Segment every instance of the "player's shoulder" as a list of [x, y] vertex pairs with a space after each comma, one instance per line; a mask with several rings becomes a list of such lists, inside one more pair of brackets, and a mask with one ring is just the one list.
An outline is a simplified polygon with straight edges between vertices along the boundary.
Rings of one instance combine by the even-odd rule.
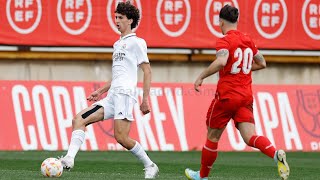
[[136, 41], [141, 44], [145, 44], [146, 45], [147, 44], [145, 40], [143, 38], [136, 36]]
[[120, 42], [119, 38], [118, 40], [114, 42], [113, 46], [114, 48], [117, 47], [117, 46]]
[[239, 42], [239, 41], [247, 43], [250, 42], [252, 42], [252, 39], [250, 34], [243, 32], [239, 31], [235, 31], [235, 32], [226, 36], [225, 38], [227, 38], [229, 42]]
[[136, 36], [134, 37], [133, 37], [131, 42], [135, 45], [141, 46], [142, 47], [146, 47], [147, 45], [146, 41], [142, 38], [137, 36]]
[[217, 40], [217, 41], [221, 43], [225, 43], [232, 44], [232, 42], [234, 42], [236, 38], [237, 40], [240, 35], [241, 37], [241, 32], [237, 30], [232, 30], [230, 31], [229, 31], [222, 37]]
[[224, 36], [220, 38], [218, 38], [216, 42], [217, 46], [222, 45], [229, 46], [231, 41], [231, 40], [228, 36]]
[[248, 40], [252, 41], [252, 38], [250, 34], [246, 33], [240, 33], [243, 35], [241, 36]]
[[250, 35], [244, 32], [237, 30], [232, 30], [230, 31], [223, 37], [229, 39], [235, 38], [240, 36], [241, 37], [249, 37]]

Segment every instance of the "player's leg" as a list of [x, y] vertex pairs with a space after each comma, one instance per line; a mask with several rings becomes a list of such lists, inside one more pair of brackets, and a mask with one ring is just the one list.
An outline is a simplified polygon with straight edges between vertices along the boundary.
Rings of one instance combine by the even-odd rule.
[[252, 106], [247, 106], [239, 109], [236, 114], [234, 118], [241, 135], [246, 144], [252, 147], [254, 147], [260, 150], [261, 152], [274, 159], [278, 166], [278, 170], [279, 174], [282, 178], [282, 179], [286, 179], [289, 175], [290, 170], [289, 169], [288, 163], [286, 161], [286, 155], [284, 151], [283, 150], [279, 150], [277, 151], [268, 138], [264, 136], [259, 136], [255, 134], [255, 128], [253, 116], [252, 109], [247, 107], [251, 107]]
[[185, 169], [185, 173], [188, 178], [193, 180], [202, 179], [207, 179], [218, 154], [217, 150], [218, 146], [218, 142], [224, 130], [232, 115], [232, 109], [229, 109], [230, 101], [226, 100], [213, 100], [209, 108], [207, 115], [207, 120], [206, 122], [208, 127], [207, 136], [206, 142], [202, 149], [201, 160], [201, 164], [200, 171], [194, 171], [190, 169]]
[[151, 161], [151, 160], [143, 148], [137, 141], [130, 138], [129, 135], [131, 123], [132, 122], [125, 119], [119, 120], [121, 119], [117, 119], [116, 121], [115, 119], [114, 130], [114, 134], [115, 138], [119, 144], [120, 144], [128, 150], [141, 162], [142, 162], [145, 168], [145, 178], [148, 179], [152, 179], [156, 177], [159, 171], [159, 170], [156, 164]]
[[85, 133], [84, 131], [86, 126], [93, 123], [103, 120], [104, 114], [104, 109], [103, 107], [99, 105], [95, 105], [84, 109], [73, 118], [72, 123], [73, 131], [71, 136], [71, 140], [69, 146], [67, 154], [63, 157], [60, 158], [62, 164], [64, 168], [68, 169], [73, 168], [74, 164], [74, 159], [81, 146], [84, 141], [85, 137]]
[[209, 127], [208, 129], [207, 138], [206, 142], [202, 149], [201, 164], [200, 173], [200, 177], [208, 177], [209, 174], [213, 164], [215, 161], [218, 155], [217, 149], [218, 147], [218, 143], [223, 132], [225, 128], [226, 127], [219, 129], [212, 129]]
[[188, 168], [184, 171], [188, 179], [193, 180], [203, 180], [208, 179], [209, 174], [214, 163], [217, 158], [218, 154], [217, 147], [218, 149], [218, 142], [225, 128], [219, 129], [214, 129], [208, 128], [208, 130], [206, 142], [202, 149], [201, 158], [201, 162], [200, 171], [194, 171]]
[[273, 158], [275, 154], [276, 150], [275, 148], [269, 140], [269, 139], [263, 136], [261, 136], [255, 135], [255, 126], [253, 123], [245, 122], [240, 122], [242, 123], [238, 123], [238, 128], [243, 139], [246, 144], [252, 147], [254, 147], [258, 149], [263, 153], [271, 158]]
[[133, 107], [135, 103], [134, 99], [127, 95], [122, 94], [118, 94], [115, 99], [115, 104], [114, 117], [115, 121], [114, 128], [114, 134], [115, 138], [119, 144], [120, 144], [128, 150], [141, 162], [142, 162], [145, 168], [145, 178], [148, 179], [152, 179], [156, 177], [159, 171], [159, 169], [155, 163], [151, 161], [151, 160], [139, 142], [129, 137], [130, 127], [131, 129], [131, 124], [133, 120]]
[[259, 136], [255, 135], [255, 127], [253, 113], [253, 100], [254, 99], [250, 98], [246, 101], [241, 100], [243, 101], [242, 102], [232, 118], [233, 118], [236, 125], [243, 139], [246, 144], [252, 147], [258, 148], [261, 152], [272, 158], [273, 158], [276, 150], [272, 144], [269, 140], [269, 139], [263, 136]]
[[243, 102], [239, 108], [237, 110], [233, 118], [238, 129], [243, 139], [246, 144], [252, 147], [258, 148], [261, 152], [272, 158], [273, 158], [276, 150], [272, 144], [269, 140], [269, 139], [263, 136], [259, 136], [255, 135], [255, 127], [253, 113], [253, 108], [252, 99], [251, 99], [246, 102]]
[[273, 158], [276, 163], [278, 167], [278, 172], [281, 178], [283, 179], [287, 179], [289, 175], [290, 171], [289, 166], [286, 160], [286, 155], [284, 151], [282, 150], [276, 150], [275, 148], [269, 140], [269, 139], [263, 136], [259, 136], [255, 135], [255, 129], [254, 124], [245, 122], [238, 124], [238, 128], [244, 140], [249, 146], [254, 147], [260, 150], [261, 152], [265, 154], [271, 158]]

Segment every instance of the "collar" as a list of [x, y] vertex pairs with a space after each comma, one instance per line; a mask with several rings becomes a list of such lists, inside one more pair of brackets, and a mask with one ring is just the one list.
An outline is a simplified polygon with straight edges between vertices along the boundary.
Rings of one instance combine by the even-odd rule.
[[238, 30], [230, 30], [225, 34], [229, 34], [239, 32]]
[[120, 40], [123, 40], [133, 36], [136, 36], [136, 33], [131, 33], [129, 34], [128, 34], [122, 37], [120, 35]]

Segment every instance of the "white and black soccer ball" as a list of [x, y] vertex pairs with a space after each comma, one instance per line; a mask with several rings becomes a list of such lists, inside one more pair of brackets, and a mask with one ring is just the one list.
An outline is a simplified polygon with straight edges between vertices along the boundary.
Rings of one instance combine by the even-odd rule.
[[59, 177], [61, 176], [63, 171], [63, 167], [60, 160], [56, 158], [48, 158], [44, 160], [41, 165], [41, 172], [43, 176], [50, 177]]

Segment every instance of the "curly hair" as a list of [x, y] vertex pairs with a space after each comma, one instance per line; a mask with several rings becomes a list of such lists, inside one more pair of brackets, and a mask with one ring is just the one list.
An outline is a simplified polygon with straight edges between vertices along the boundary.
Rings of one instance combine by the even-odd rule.
[[115, 11], [115, 13], [118, 13], [124, 15], [129, 19], [132, 19], [133, 21], [131, 25], [131, 29], [135, 28], [137, 26], [140, 19], [140, 13], [139, 9], [130, 3], [130, 1], [126, 1], [128, 2], [119, 2]]

